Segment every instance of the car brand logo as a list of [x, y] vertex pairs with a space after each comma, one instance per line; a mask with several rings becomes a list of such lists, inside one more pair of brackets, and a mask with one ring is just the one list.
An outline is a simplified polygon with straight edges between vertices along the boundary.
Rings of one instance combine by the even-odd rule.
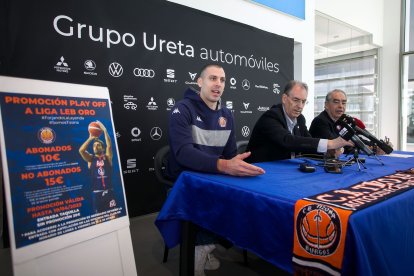
[[136, 159], [127, 159], [127, 168], [129, 169], [136, 168]]
[[226, 108], [231, 109], [233, 109], [233, 102], [231, 101], [226, 101]]
[[86, 69], [90, 71], [92, 71], [96, 69], [96, 65], [94, 61], [92, 60], [86, 60], [84, 63], [85, 70]]
[[193, 80], [194, 81], [197, 74], [198, 73], [193, 73], [189, 72], [189, 73], [191, 80]]
[[280, 88], [279, 84], [275, 83], [273, 85], [273, 93], [278, 94], [280, 93], [280, 89], [278, 88]]
[[230, 80], [230, 84], [234, 86], [236, 84], [236, 80], [233, 76]]
[[249, 127], [245, 126], [244, 125], [241, 131], [241, 132], [243, 136], [244, 137], [248, 137], [250, 133], [250, 131]]
[[175, 104], [175, 100], [173, 98], [169, 98], [168, 100], [167, 98], [167, 106], [169, 107], [173, 107]]
[[123, 68], [119, 63], [115, 62], [114, 62], [110, 64], [108, 69], [111, 76], [116, 77], [120, 77], [123, 73]]
[[249, 106], [250, 103], [244, 103], [243, 101], [244, 108], [247, 110]]
[[60, 61], [56, 63], [57, 66], [61, 66], [68, 67], [68, 65], [65, 61], [64, 63], [65, 58], [62, 56], [61, 55]]
[[242, 82], [242, 88], [245, 90], [249, 90], [250, 88], [250, 82], [246, 79], [245, 78]]
[[135, 127], [131, 129], [131, 135], [134, 137], [139, 137], [141, 133], [140, 129], [137, 127]]
[[134, 67], [133, 74], [137, 77], [153, 78], [155, 75], [155, 71], [151, 69], [135, 68]]
[[124, 108], [126, 109], [130, 109], [135, 110], [137, 109], [137, 104], [136, 104], [132, 102], [128, 102], [124, 104]]
[[150, 132], [150, 137], [154, 140], [159, 140], [162, 136], [162, 130], [158, 127], [153, 127]]
[[166, 70], [167, 78], [173, 78], [171, 79], [175, 78], [175, 70], [173, 69], [168, 69]]

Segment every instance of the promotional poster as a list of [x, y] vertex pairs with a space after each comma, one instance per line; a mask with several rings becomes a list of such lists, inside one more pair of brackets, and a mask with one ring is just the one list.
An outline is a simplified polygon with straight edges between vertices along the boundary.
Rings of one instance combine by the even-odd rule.
[[[14, 231], [14, 240], [16, 249], [116, 220], [127, 215], [119, 160], [111, 116], [110, 99], [87, 97], [82, 85], [82, 90], [69, 86], [70, 94], [80, 96], [67, 96], [60, 90], [50, 93], [52, 89], [39, 87], [30, 93], [10, 92], [1, 85], [0, 90], [0, 101], [2, 128], [2, 159], [5, 176], [6, 192], [9, 191], [10, 205], [7, 210], [12, 213], [12, 224]], [[30, 83], [44, 83], [46, 87], [48, 82], [24, 80]], [[41, 90], [46, 93], [36, 93]]]

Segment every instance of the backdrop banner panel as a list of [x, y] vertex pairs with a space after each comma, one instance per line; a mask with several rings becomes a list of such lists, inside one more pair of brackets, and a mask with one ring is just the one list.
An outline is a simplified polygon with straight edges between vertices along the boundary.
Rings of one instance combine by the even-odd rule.
[[220, 63], [226, 72], [226, 86], [222, 100], [226, 107], [232, 110], [235, 119], [237, 140], [248, 140], [256, 120], [272, 105], [280, 102], [282, 90], [286, 83], [293, 78], [293, 39], [283, 37], [242, 24], [170, 2], [158, 0], [152, 1], [124, 1], [120, 3], [113, 1], [44, 1], [40, 3], [20, 0], [0, 0], [0, 33], [2, 38], [0, 42], [0, 74], [10, 76], [93, 85], [108, 87], [112, 106], [116, 136], [118, 142], [123, 176], [130, 215], [134, 216], [159, 211], [165, 197], [164, 187], [155, 180], [153, 158], [157, 150], [168, 143], [168, 114], [175, 102], [183, 98], [184, 90], [189, 86], [197, 87], [196, 82], [200, 68], [207, 63]]

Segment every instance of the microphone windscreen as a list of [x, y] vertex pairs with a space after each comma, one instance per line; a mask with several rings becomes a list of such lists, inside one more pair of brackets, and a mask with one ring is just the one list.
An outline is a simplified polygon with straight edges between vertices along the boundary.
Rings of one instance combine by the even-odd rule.
[[362, 129], [365, 129], [366, 127], [364, 123], [359, 119], [355, 117], [354, 116], [354, 120], [356, 125], [357, 126]]

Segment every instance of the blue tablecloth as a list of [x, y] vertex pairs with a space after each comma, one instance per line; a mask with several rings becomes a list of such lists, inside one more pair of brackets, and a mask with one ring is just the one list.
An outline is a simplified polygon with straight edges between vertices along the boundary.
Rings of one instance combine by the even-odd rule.
[[[298, 159], [261, 163], [256, 164], [265, 169], [266, 174], [256, 177], [239, 177], [191, 172], [183, 172], [177, 180], [155, 222], [168, 247], [173, 247], [180, 243], [181, 221], [187, 220], [226, 238], [238, 246], [249, 250], [273, 264], [289, 272], [293, 272], [292, 259], [294, 215], [294, 205], [298, 199], [372, 179], [394, 173], [398, 170], [414, 167], [414, 158], [401, 158], [382, 156], [383, 165], [371, 157], [366, 160], [366, 170], [358, 171], [356, 165], [343, 168], [343, 174], [327, 174], [322, 167], [317, 167], [316, 173], [303, 173], [298, 170], [298, 164], [304, 160]], [[343, 270], [343, 275], [411, 275], [414, 269], [414, 191], [413, 189], [355, 213], [350, 217], [346, 243]]]

